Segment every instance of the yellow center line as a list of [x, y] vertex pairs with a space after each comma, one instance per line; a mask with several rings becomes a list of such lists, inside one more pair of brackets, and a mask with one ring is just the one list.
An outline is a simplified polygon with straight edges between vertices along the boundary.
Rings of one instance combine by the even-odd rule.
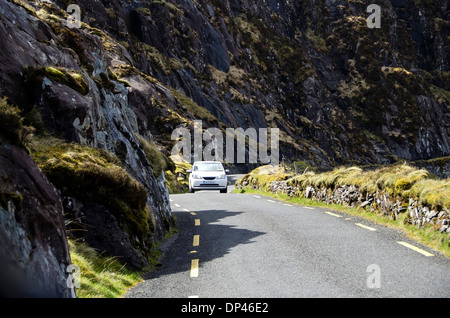
[[200, 219], [195, 219], [195, 226], [200, 226]]
[[199, 260], [200, 259], [193, 259], [191, 262], [191, 266], [190, 277], [198, 277]]
[[190, 212], [190, 214], [196, 216], [194, 215], [198, 215], [194, 212]]
[[417, 247], [412, 245], [405, 242], [399, 241], [398, 243], [417, 252], [422, 254], [428, 257], [433, 256], [435, 256], [434, 255]]
[[199, 246], [199, 235], [194, 235], [193, 240], [193, 246]]

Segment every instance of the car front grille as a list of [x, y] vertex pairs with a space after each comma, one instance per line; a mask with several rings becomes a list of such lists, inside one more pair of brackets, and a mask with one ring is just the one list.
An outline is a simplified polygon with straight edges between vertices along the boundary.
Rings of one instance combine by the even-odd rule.
[[212, 180], [216, 179], [216, 177], [203, 177], [204, 180]]

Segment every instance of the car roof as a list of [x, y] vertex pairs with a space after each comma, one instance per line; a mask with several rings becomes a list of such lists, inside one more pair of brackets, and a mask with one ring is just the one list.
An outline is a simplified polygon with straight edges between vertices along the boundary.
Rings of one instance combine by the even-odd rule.
[[194, 161], [194, 166], [195, 164], [204, 163], [220, 163], [221, 165], [221, 162], [217, 161], [196, 161], [195, 163]]

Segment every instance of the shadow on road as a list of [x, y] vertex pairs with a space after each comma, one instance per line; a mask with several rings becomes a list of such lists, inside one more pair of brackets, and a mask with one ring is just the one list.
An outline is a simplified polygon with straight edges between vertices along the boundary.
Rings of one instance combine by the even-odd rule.
[[[162, 265], [156, 269], [146, 274], [144, 279], [148, 280], [175, 273], [189, 271], [191, 259], [196, 258], [200, 259], [200, 264], [222, 257], [229, 253], [230, 249], [241, 244], [251, 244], [253, 239], [266, 233], [262, 232], [249, 230], [226, 224], [220, 224], [219, 220], [238, 215], [242, 213], [228, 210], [196, 210], [197, 217], [187, 212], [172, 212], [177, 220], [177, 225], [181, 232], [168, 244], [169, 245], [162, 248], [163, 256], [161, 260]], [[200, 245], [196, 247], [193, 246], [193, 235], [200, 235]], [[194, 226], [194, 220], [197, 218], [201, 220], [201, 226]], [[195, 250], [195, 253], [190, 253]]]

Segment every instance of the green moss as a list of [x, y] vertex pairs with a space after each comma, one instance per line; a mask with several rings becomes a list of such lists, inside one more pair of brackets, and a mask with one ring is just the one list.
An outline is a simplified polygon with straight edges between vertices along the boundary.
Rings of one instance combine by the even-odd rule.
[[174, 156], [170, 156], [168, 159], [169, 164], [170, 162], [171, 170], [165, 170], [166, 184], [169, 190], [169, 193], [173, 194], [180, 193], [186, 193], [188, 190], [188, 174], [185, 172], [193, 167], [190, 163], [184, 161], [181, 156], [178, 155]]
[[11, 105], [6, 101], [8, 100], [4, 97], [0, 99], [0, 140], [4, 138], [9, 141], [18, 146], [25, 146], [34, 131], [34, 128], [29, 126], [24, 125], [24, 119], [21, 115], [21, 110], [17, 106]]
[[163, 171], [165, 171], [168, 165], [168, 160], [166, 156], [161, 152], [155, 144], [150, 142], [141, 136], [136, 134], [136, 136], [140, 143], [143, 149], [146, 156], [149, 161], [156, 176], [159, 177]]
[[83, 75], [79, 72], [62, 68], [48, 67], [39, 66], [37, 67], [26, 67], [24, 70], [24, 77], [25, 83], [35, 84], [41, 85], [44, 77], [46, 77], [61, 84], [65, 85], [77, 91], [83, 95], [87, 95], [89, 92], [89, 86], [86, 81]]
[[166, 185], [168, 189], [170, 194], [174, 194], [185, 193], [188, 191], [188, 180], [185, 178], [178, 178], [176, 174], [173, 172], [169, 170], [168, 169], [165, 173], [166, 181]]
[[434, 85], [430, 85], [429, 88], [433, 96], [439, 104], [440, 103], [450, 103], [450, 91], [443, 89]]
[[105, 73], [101, 72], [98, 76], [93, 77], [94, 81], [97, 85], [99, 88], [103, 88], [108, 90], [112, 90], [115, 88], [115, 84], [111, 81], [110, 76]]
[[217, 118], [217, 117], [212, 114], [205, 108], [201, 106], [200, 106], [191, 99], [174, 89], [170, 89], [172, 94], [180, 104], [187, 108], [187, 112], [188, 111], [197, 119], [199, 119], [204, 120], [210, 124], [217, 123], [219, 122]]
[[86, 53], [86, 51], [82, 44], [84, 42], [80, 36], [74, 31], [67, 28], [57, 28], [54, 32], [61, 35], [63, 44], [71, 49], [77, 54], [81, 64], [86, 70], [88, 73], [92, 73], [94, 67], [90, 63], [90, 61]]
[[315, 34], [313, 30], [312, 29], [308, 29], [306, 35], [306, 36], [313, 44], [318, 51], [325, 52], [327, 51], [327, 47], [326, 42], [323, 38]]
[[149, 8], [142, 7], [135, 9], [137, 10], [145, 16], [151, 16], [152, 14], [150, 9]]
[[20, 6], [25, 9], [25, 11], [29, 14], [33, 16], [36, 16], [36, 9], [26, 1], [22, 0], [13, 0], [12, 2]]
[[136, 43], [135, 47], [144, 53], [149, 61], [160, 69], [161, 69], [164, 74], [167, 75], [176, 70], [180, 69], [184, 67], [183, 63], [178, 60], [174, 58], [167, 57], [164, 53], [162, 53], [155, 47], [149, 45], [145, 43]]
[[82, 200], [90, 200], [105, 205], [114, 213], [123, 227], [130, 233], [130, 237], [137, 237], [140, 243], [145, 242], [149, 229], [149, 213], [147, 209], [147, 194], [143, 185], [130, 176], [122, 166], [118, 158], [106, 151], [79, 145], [67, 143], [53, 139], [40, 139], [35, 141], [32, 147], [32, 157], [50, 181], [66, 195], [74, 196]]
[[0, 207], [1, 207], [5, 210], [9, 209], [8, 208], [8, 202], [12, 202], [14, 204], [15, 208], [20, 210], [22, 208], [23, 196], [20, 194], [9, 192], [0, 192]]

